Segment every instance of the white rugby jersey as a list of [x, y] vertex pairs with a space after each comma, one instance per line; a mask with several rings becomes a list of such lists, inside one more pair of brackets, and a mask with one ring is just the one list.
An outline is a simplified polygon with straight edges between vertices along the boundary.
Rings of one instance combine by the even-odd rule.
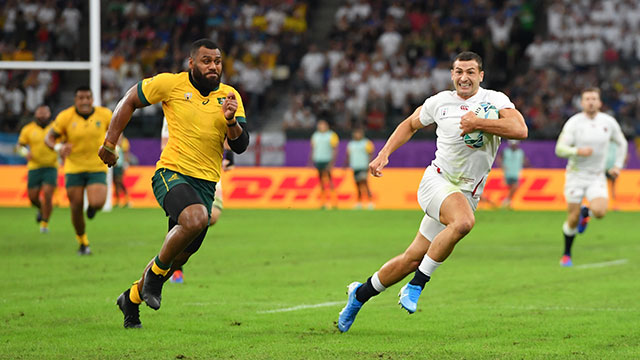
[[[589, 175], [604, 174], [607, 155], [610, 141], [615, 142], [618, 146], [614, 165], [622, 169], [626, 155], [628, 145], [619, 125], [613, 117], [605, 113], [598, 112], [593, 119], [588, 117], [584, 112], [580, 112], [569, 118], [565, 124], [559, 136], [556, 148], [561, 147], [572, 149], [573, 154], [568, 156], [567, 173], [578, 173]], [[589, 147], [593, 149], [592, 155], [587, 157], [574, 155], [576, 150], [581, 147]]]
[[460, 126], [461, 117], [471, 109], [473, 104], [484, 103], [489, 103], [493, 105], [499, 110], [507, 108], [516, 109], [514, 105], [504, 93], [486, 89], [480, 88], [475, 95], [466, 100], [459, 97], [455, 91], [444, 91], [432, 96], [425, 100], [420, 113], [420, 122], [426, 126], [436, 122], [437, 148], [432, 165], [436, 166], [439, 173], [443, 173], [450, 182], [463, 190], [481, 194], [487, 176], [495, 159], [500, 142], [500, 136], [484, 133], [484, 146], [478, 149], [467, 147], [464, 143]]

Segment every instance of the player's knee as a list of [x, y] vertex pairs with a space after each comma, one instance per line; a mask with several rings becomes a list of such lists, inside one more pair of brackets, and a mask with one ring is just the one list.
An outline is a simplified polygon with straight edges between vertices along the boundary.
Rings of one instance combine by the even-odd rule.
[[468, 234], [472, 229], [475, 224], [475, 219], [473, 216], [469, 216], [458, 220], [451, 224], [453, 230], [463, 236]]
[[602, 218], [604, 217], [606, 213], [606, 209], [594, 208], [592, 208], [591, 211], [594, 217], [598, 219]]
[[199, 233], [208, 226], [209, 220], [208, 214], [206, 210], [203, 206], [198, 206], [188, 210], [186, 208], [181, 215], [179, 221], [180, 225], [184, 227], [187, 231], [191, 232], [195, 232]]

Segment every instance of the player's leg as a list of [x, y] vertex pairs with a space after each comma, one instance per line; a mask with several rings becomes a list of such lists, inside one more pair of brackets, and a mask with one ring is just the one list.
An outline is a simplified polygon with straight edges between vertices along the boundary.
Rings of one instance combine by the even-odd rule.
[[102, 209], [106, 201], [107, 191], [106, 173], [100, 172], [96, 172], [87, 174], [88, 178], [86, 187], [88, 203], [87, 214], [88, 219], [93, 219], [98, 210]]
[[177, 220], [177, 224], [167, 233], [162, 247], [153, 264], [143, 275], [140, 285], [143, 300], [152, 308], [156, 310], [160, 308], [162, 285], [166, 276], [170, 270], [173, 262], [177, 256], [181, 253], [208, 227], [209, 219], [209, 214], [201, 198], [191, 185], [184, 183], [171, 187], [164, 198], [163, 207], [170, 217]]
[[363, 190], [362, 181], [358, 179], [358, 175], [359, 174], [355, 173], [355, 177], [357, 194], [357, 202], [355, 206], [356, 209], [360, 209], [362, 208], [363, 200]]
[[[85, 230], [85, 223], [83, 211], [84, 203], [84, 186], [75, 185], [71, 186], [67, 186], [67, 192], [71, 214], [71, 220], [76, 234], [76, 238], [79, 244], [78, 255], [86, 255], [90, 254], [89, 243]], [[69, 176], [67, 176], [67, 184], [69, 184]], [[77, 173], [72, 175], [78, 175]]]
[[578, 233], [578, 225], [581, 212], [581, 207], [580, 202], [572, 202], [567, 204], [567, 218], [562, 227], [564, 239], [564, 251], [562, 257], [560, 261], [560, 265], [567, 267], [572, 266], [572, 262], [571, 255], [572, 248], [575, 237]]
[[43, 200], [41, 206], [41, 210], [42, 218], [40, 224], [40, 231], [43, 233], [48, 233], [48, 224], [52, 211], [52, 206], [53, 208], [52, 202], [53, 194], [55, 190], [55, 185], [47, 184], [43, 184], [42, 189], [43, 196]]
[[421, 222], [420, 229], [413, 241], [403, 253], [393, 258], [387, 262], [376, 272], [363, 283], [355, 282], [349, 285], [348, 290], [348, 301], [346, 305], [339, 314], [338, 327], [340, 331], [344, 332], [348, 331], [361, 307], [372, 297], [377, 295], [389, 287], [400, 281], [413, 271], [415, 271], [425, 256], [431, 243], [426, 236], [434, 236], [445, 227], [426, 215]]
[[426, 255], [436, 262], [442, 262], [450, 255], [458, 241], [468, 234], [475, 224], [475, 217], [472, 209], [466, 197], [461, 192], [454, 192], [446, 197], [440, 207], [440, 222], [446, 226], [434, 239]]
[[40, 197], [40, 193], [42, 182], [41, 172], [40, 169], [28, 170], [27, 185], [27, 191], [28, 197], [32, 205], [37, 208], [36, 222], [40, 223], [42, 219], [41, 206]]
[[368, 207], [371, 211], [374, 207], [374, 203], [372, 193], [369, 186], [368, 179], [368, 174], [369, 173], [365, 172], [366, 177], [365, 178], [363, 181], [364, 189], [367, 195], [367, 198], [369, 203]]
[[42, 212], [41, 207], [42, 205], [40, 201], [40, 192], [41, 188], [42, 187], [39, 186], [35, 187], [30, 187], [27, 189], [27, 193], [29, 200], [33, 206], [37, 208], [37, 211], [36, 222], [40, 223], [42, 220]]

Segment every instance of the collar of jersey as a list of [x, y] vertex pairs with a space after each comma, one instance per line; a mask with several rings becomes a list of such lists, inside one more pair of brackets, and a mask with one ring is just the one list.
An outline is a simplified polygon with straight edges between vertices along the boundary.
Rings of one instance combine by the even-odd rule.
[[192, 75], [191, 71], [188, 72], [189, 80], [190, 82], [193, 87], [197, 89], [200, 94], [204, 97], [208, 97], [211, 92], [213, 92], [217, 91], [219, 89], [219, 85], [215, 88], [210, 91], [210, 92], [206, 92], [206, 91], [201, 89], [197, 84], [193, 78]]
[[86, 120], [92, 115], [94, 114], [95, 110], [95, 109], [93, 106], [90, 113], [86, 115], [79, 113], [77, 107], [74, 106], [74, 107], [76, 114], [77, 114], [82, 117]]

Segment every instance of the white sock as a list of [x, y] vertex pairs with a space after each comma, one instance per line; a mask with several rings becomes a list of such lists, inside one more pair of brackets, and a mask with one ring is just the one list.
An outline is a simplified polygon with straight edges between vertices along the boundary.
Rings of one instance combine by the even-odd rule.
[[432, 272], [436, 270], [442, 263], [443, 262], [438, 262], [432, 259], [427, 255], [425, 254], [424, 258], [423, 259], [418, 268], [421, 272], [430, 277], [431, 277]]
[[379, 292], [382, 292], [387, 289], [386, 288], [380, 281], [379, 277], [378, 276], [378, 272], [375, 272], [371, 278], [371, 282], [375, 290]]
[[568, 222], [565, 221], [563, 225], [563, 233], [568, 236], [575, 236], [577, 233], [578, 232], [577, 227], [573, 228], [570, 228]]

